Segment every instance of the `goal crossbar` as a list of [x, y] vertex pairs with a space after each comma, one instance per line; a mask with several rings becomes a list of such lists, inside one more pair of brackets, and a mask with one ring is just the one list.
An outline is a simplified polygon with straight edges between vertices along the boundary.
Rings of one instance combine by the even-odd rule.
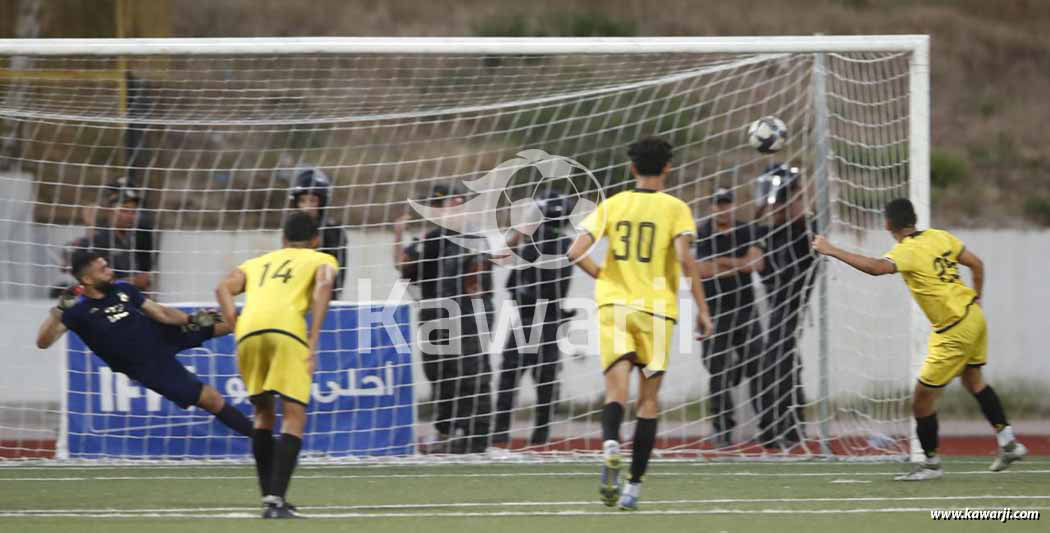
[[489, 54], [511, 53], [542, 54], [765, 53], [791, 52], [800, 53], [841, 52], [914, 52], [924, 56], [929, 44], [928, 35], [885, 35], [881, 36], [757, 36], [733, 37], [533, 38], [471, 37], [352, 37], [254, 38], [148, 38], [126, 39], [0, 39], [0, 55], [94, 56], [103, 55], [141, 56], [174, 54], [199, 55], [384, 54]]

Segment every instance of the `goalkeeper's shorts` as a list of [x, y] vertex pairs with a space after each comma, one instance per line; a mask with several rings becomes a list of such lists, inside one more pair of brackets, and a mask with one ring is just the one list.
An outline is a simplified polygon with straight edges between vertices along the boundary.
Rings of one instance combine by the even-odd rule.
[[675, 321], [672, 319], [618, 305], [607, 305], [599, 308], [599, 327], [601, 359], [603, 372], [607, 372], [613, 365], [622, 360], [629, 360], [636, 366], [640, 367], [647, 378], [665, 372], [668, 366], [670, 349]]
[[238, 366], [249, 396], [253, 397], [266, 393], [276, 393], [283, 397], [305, 405], [309, 404], [312, 377], [309, 371], [308, 361], [310, 352], [306, 344], [298, 337], [271, 330], [266, 332], [249, 333], [238, 340], [237, 349]]
[[963, 319], [949, 329], [940, 333], [932, 333], [929, 339], [928, 353], [919, 375], [919, 382], [930, 387], [943, 387], [949, 383], [967, 367], [978, 367], [986, 365], [988, 346], [986, 318], [979, 304], [973, 303], [969, 308]]
[[214, 336], [213, 327], [201, 328], [195, 331], [187, 332], [176, 326], [161, 325], [158, 330], [160, 334], [151, 345], [141, 347], [142, 358], [116, 360], [109, 358], [104, 358], [108, 365], [115, 370], [121, 371], [147, 388], [159, 394], [184, 409], [196, 404], [199, 400], [204, 385], [197, 376], [184, 367], [176, 358], [178, 352], [197, 347]]
[[176, 404], [180, 408], [185, 409], [195, 404], [199, 401], [204, 385], [199, 378], [178, 361], [174, 352], [153, 355], [148, 359], [125, 367], [120, 370], [144, 386]]

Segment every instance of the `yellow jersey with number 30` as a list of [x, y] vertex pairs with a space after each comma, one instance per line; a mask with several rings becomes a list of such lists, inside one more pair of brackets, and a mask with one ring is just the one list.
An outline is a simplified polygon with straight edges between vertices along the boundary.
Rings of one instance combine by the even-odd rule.
[[309, 310], [316, 272], [320, 266], [327, 265], [334, 269], [339, 269], [334, 256], [306, 248], [284, 248], [249, 260], [238, 266], [245, 276], [245, 305], [237, 321], [235, 335], [238, 340], [246, 335], [263, 330], [278, 330], [293, 335], [305, 343], [307, 336], [305, 314]]
[[673, 319], [678, 317], [678, 287], [681, 271], [673, 241], [681, 235], [696, 235], [696, 226], [689, 206], [680, 199], [662, 192], [639, 189], [618, 193], [604, 201], [579, 224], [597, 241], [609, 237], [608, 249], [596, 287], [595, 299], [598, 306], [620, 305]]
[[976, 292], [961, 281], [957, 265], [959, 257], [965, 248], [962, 242], [948, 231], [929, 229], [911, 234], [895, 245], [884, 257], [895, 263], [897, 270], [902, 276], [917, 303], [926, 315], [935, 331], [942, 331], [953, 326], [965, 317], [968, 308], [975, 300]]

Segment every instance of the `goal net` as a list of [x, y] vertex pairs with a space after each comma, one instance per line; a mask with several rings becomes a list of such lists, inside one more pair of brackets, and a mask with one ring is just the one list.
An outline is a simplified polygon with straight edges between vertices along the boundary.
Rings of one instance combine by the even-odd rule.
[[[928, 90], [925, 37], [873, 37], [582, 39], [292, 39], [0, 41], [0, 295], [8, 357], [0, 381], [0, 457], [95, 459], [248, 459], [251, 445], [198, 408], [183, 410], [109, 366], [72, 333], [43, 351], [33, 337], [61, 290], [74, 283], [67, 267], [72, 249], [89, 248], [106, 253], [118, 276], [163, 304], [188, 310], [215, 306], [213, 287], [244, 260], [280, 248], [282, 222], [297, 208], [319, 215], [325, 249], [342, 260], [339, 292], [325, 321], [303, 454], [328, 458], [420, 458], [427, 454], [485, 453], [477, 458], [571, 458], [600, 449], [603, 387], [593, 280], [549, 252], [576, 236], [575, 223], [601, 200], [633, 187], [626, 148], [643, 137], [660, 136], [675, 147], [666, 192], [687, 202], [701, 230], [698, 259], [713, 262], [760, 250], [764, 267], [710, 280], [721, 298], [712, 308], [724, 342], [694, 340], [695, 309], [685, 283], [661, 398], [657, 457], [900, 457], [910, 452], [909, 390], [922, 334], [903, 284], [867, 278], [840, 264], [817, 261], [804, 245], [818, 231], [850, 250], [878, 256], [891, 246], [879, 211], [890, 198], [911, 197], [927, 220]], [[246, 413], [251, 411], [230, 336], [179, 353], [179, 360]], [[790, 132], [783, 150], [766, 155], [750, 147], [745, 132], [751, 122], [766, 115], [781, 118]], [[724, 207], [745, 231], [721, 234], [715, 211]], [[454, 317], [456, 326], [433, 333], [429, 318]], [[623, 437], [630, 440], [634, 410], [629, 405]], [[608, 239], [590, 253], [604, 259]]]

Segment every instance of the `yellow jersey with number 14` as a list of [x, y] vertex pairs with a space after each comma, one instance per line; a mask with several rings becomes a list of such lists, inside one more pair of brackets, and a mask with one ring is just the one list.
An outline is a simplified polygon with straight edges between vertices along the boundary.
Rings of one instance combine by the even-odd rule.
[[597, 241], [608, 236], [608, 249], [596, 287], [595, 299], [598, 306], [619, 305], [677, 320], [678, 315], [678, 287], [681, 271], [673, 241], [681, 235], [696, 235], [696, 226], [689, 206], [680, 199], [662, 192], [639, 189], [619, 193], [605, 200], [579, 224]]
[[316, 272], [324, 264], [337, 270], [338, 264], [333, 256], [307, 248], [284, 248], [249, 260], [238, 266], [245, 276], [245, 305], [237, 321], [235, 336], [238, 341], [246, 335], [263, 330], [277, 330], [294, 336], [305, 343], [307, 334], [305, 315], [309, 310]]
[[929, 229], [924, 231], [918, 231], [906, 237], [892, 248], [884, 257], [894, 262], [917, 303], [926, 315], [935, 331], [940, 332], [953, 326], [964, 318], [969, 307], [975, 300], [976, 292], [961, 281], [957, 265], [959, 257], [965, 248], [962, 242], [947, 231]]

